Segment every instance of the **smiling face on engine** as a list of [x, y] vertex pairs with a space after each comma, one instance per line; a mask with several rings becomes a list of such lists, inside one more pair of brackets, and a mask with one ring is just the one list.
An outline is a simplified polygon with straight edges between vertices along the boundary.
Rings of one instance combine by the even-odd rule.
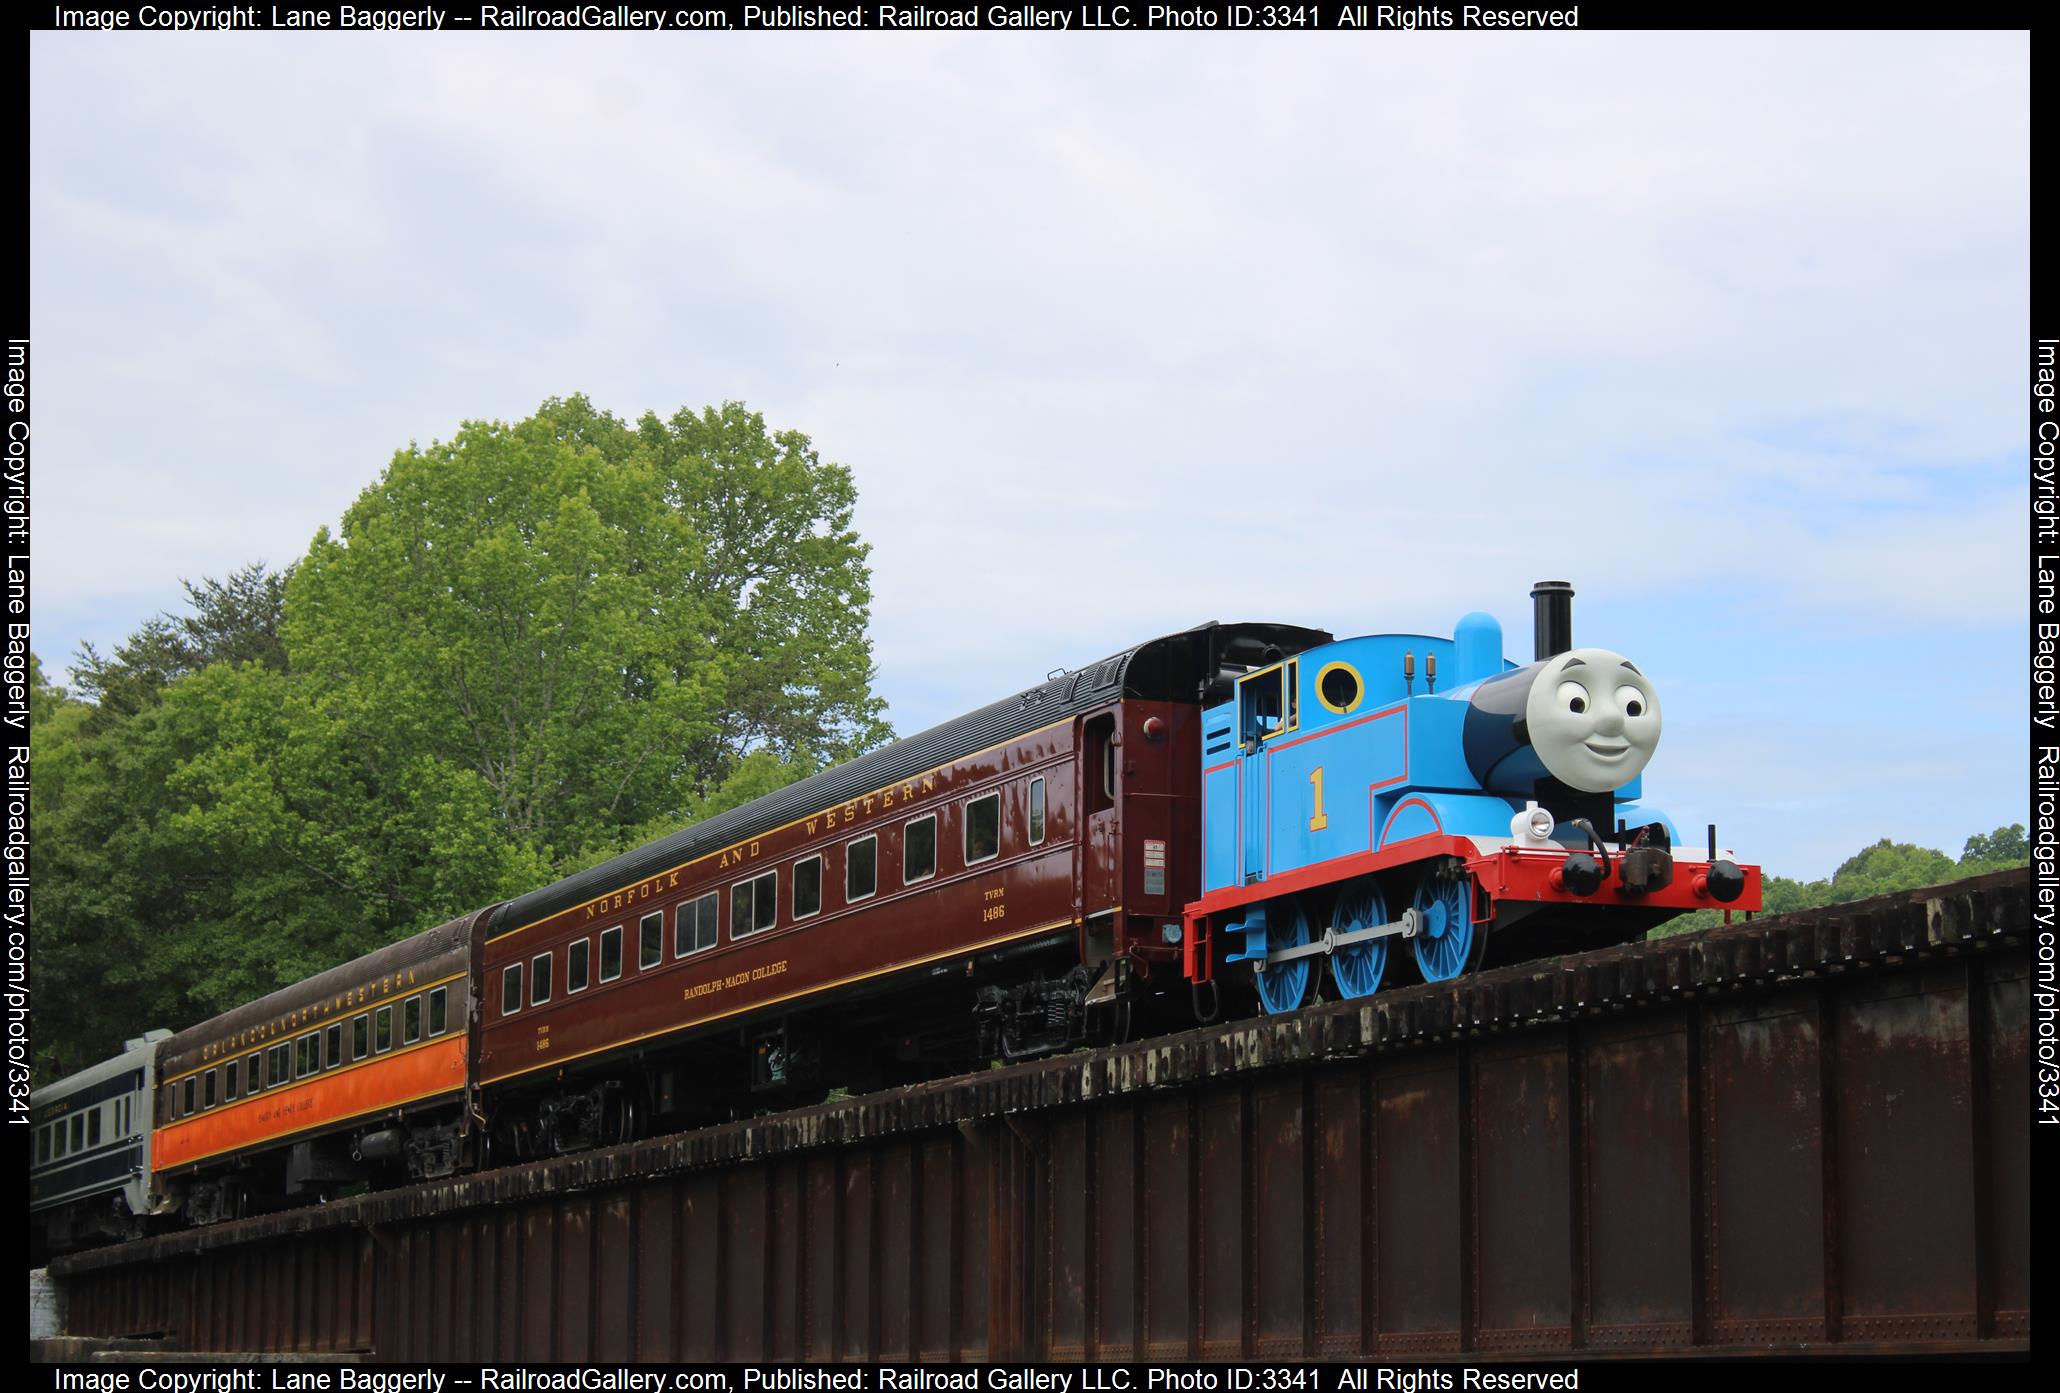
[[1616, 790], [1637, 777], [1652, 756], [1661, 734], [1661, 710], [1651, 683], [1628, 660], [1609, 650], [1583, 647], [1549, 658], [1531, 688], [1524, 715], [1531, 744], [1550, 775], [1573, 788], [1592, 794]]

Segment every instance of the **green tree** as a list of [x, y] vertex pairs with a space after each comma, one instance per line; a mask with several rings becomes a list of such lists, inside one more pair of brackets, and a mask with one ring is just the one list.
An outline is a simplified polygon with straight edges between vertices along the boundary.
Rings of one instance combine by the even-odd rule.
[[[2022, 824], [1970, 837], [1958, 864], [1943, 852], [1883, 838], [1842, 863], [1828, 880], [1798, 881], [1778, 876], [1764, 876], [1762, 887], [1763, 913], [1782, 914], [1938, 884], [1984, 872], [2029, 864], [2029, 849]], [[1671, 921], [1652, 931], [1654, 937], [1710, 928], [1722, 922], [1721, 910], [1699, 910]]]
[[66, 773], [57, 801], [39, 813], [36, 974], [46, 1002], [66, 1003], [38, 1033], [39, 1059], [62, 1072], [92, 1062], [147, 1025], [183, 1026], [543, 878], [545, 871], [504, 838], [485, 791], [467, 771], [424, 759], [375, 765], [351, 731], [319, 709], [289, 677], [254, 664], [223, 663], [168, 685], [157, 703], [94, 737], [54, 716], [31, 737], [39, 767], [57, 761]]
[[815, 772], [817, 767], [804, 756], [784, 758], [770, 749], [758, 749], [743, 756], [721, 783], [704, 795], [689, 795], [680, 810], [661, 814], [640, 827], [631, 829], [615, 844], [598, 845], [583, 856], [559, 868], [563, 875], [607, 860], [623, 848], [644, 845], [783, 788]]
[[115, 720], [154, 705], [170, 682], [217, 662], [253, 662], [284, 672], [288, 663], [279, 630], [286, 584], [293, 567], [275, 573], [256, 561], [219, 580], [181, 581], [191, 611], [185, 615], [159, 613], [104, 657], [89, 643], [83, 645], [73, 668], [73, 682], [94, 707], [93, 729], [104, 730]]
[[180, 1027], [402, 936], [548, 882], [557, 875], [761, 795], [885, 738], [865, 634], [869, 581], [849, 473], [737, 405], [627, 424], [573, 396], [514, 424], [467, 422], [450, 441], [405, 449], [295, 567], [187, 584], [188, 613], [155, 615], [105, 657], [87, 647], [75, 669], [79, 702], [30, 669], [38, 885], [34, 970], [52, 1011], [39, 1014], [36, 1067], [44, 1078], [98, 1060], [146, 1026]]
[[319, 536], [288, 590], [286, 634], [296, 667], [313, 676], [347, 720], [389, 749], [429, 753], [473, 769], [491, 790], [510, 836], [556, 867], [584, 864], [668, 818], [676, 826], [733, 777], [746, 754], [768, 751], [782, 768], [808, 768], [867, 749], [885, 737], [864, 630], [871, 589], [864, 548], [850, 528], [854, 495], [847, 470], [821, 460], [799, 432], [768, 433], [762, 418], [736, 405], [629, 425], [573, 396], [513, 425], [468, 422], [450, 442], [405, 449], [347, 513], [339, 537]]
[[704, 546], [691, 582], [700, 593], [719, 598], [720, 627], [709, 635], [712, 654], [728, 679], [714, 745], [698, 754], [703, 787], [750, 751], [763, 749], [807, 765], [831, 765], [879, 744], [890, 735], [870, 686], [874, 673], [866, 630], [871, 595], [867, 548], [851, 525], [857, 496], [848, 469], [822, 460], [807, 436], [795, 430], [769, 432], [761, 416], [732, 401], [697, 414], [683, 409], [664, 422], [649, 412], [637, 422], [637, 438], [660, 469], [669, 502], [684, 514]]
[[680, 752], [715, 729], [723, 684], [706, 659], [718, 615], [689, 582], [701, 545], [681, 514], [665, 506], [657, 473], [639, 452], [614, 462], [580, 436], [589, 412], [576, 398], [514, 425], [468, 422], [453, 440], [398, 452], [383, 477], [347, 510], [339, 536], [320, 533], [289, 588], [285, 634], [297, 668], [311, 679], [323, 708], [363, 735], [371, 761], [385, 767], [416, 758], [440, 759], [473, 772], [485, 784], [508, 838], [554, 863], [612, 839], [664, 807], [685, 766]]
[[28, 679], [31, 728], [39, 726], [62, 706], [79, 706], [63, 688], [49, 682], [44, 673], [39, 656], [32, 651], [30, 655]]
[[1883, 838], [1842, 863], [1832, 876], [1825, 903], [1841, 903], [1887, 893], [1937, 884], [1954, 878], [1957, 873], [1954, 860], [1939, 851]]
[[1967, 838], [1959, 864], [1965, 875], [2029, 865], [2030, 851], [2026, 827], [2022, 822], [1997, 829], [1988, 834], [1976, 834]]

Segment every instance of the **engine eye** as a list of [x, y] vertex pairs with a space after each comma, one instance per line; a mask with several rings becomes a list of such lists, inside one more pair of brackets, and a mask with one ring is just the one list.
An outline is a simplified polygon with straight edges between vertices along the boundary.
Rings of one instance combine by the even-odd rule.
[[1582, 714], [1588, 709], [1589, 693], [1583, 685], [1574, 681], [1566, 681], [1561, 683], [1557, 691], [1558, 700], [1564, 709], [1575, 714]]
[[1639, 688], [1627, 685], [1618, 689], [1616, 693], [1617, 702], [1626, 716], [1635, 718], [1644, 714], [1646, 709], [1646, 696]]

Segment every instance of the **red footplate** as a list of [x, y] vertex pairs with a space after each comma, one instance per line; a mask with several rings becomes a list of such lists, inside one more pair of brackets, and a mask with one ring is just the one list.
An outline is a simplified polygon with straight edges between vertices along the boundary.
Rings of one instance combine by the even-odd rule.
[[1756, 912], [1762, 908], [1762, 872], [1757, 865], [1736, 865], [1744, 880], [1743, 891], [1726, 903], [1710, 891], [1708, 879], [1713, 862], [1672, 860], [1668, 883], [1641, 891], [1627, 887], [1621, 874], [1623, 852], [1609, 854], [1604, 881], [1593, 893], [1581, 894], [1566, 886], [1561, 873], [1569, 856], [1565, 850], [1530, 849], [1508, 846], [1491, 855], [1469, 859], [1466, 863], [1481, 891], [1492, 901], [1548, 902], [1574, 904], [1648, 906], [1682, 910], [1713, 909]]

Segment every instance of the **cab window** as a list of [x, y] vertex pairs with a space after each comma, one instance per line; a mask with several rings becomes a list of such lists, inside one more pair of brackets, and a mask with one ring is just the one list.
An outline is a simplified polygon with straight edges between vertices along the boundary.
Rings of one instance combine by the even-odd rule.
[[1085, 781], [1083, 805], [1085, 813], [1092, 815], [1114, 808], [1116, 793], [1116, 763], [1115, 718], [1113, 713], [1105, 713], [1089, 719], [1084, 728], [1086, 751], [1082, 773]]
[[1238, 701], [1240, 741], [1248, 747], [1273, 736], [1294, 729], [1297, 723], [1294, 682], [1296, 663], [1288, 661], [1249, 675], [1238, 681]]

